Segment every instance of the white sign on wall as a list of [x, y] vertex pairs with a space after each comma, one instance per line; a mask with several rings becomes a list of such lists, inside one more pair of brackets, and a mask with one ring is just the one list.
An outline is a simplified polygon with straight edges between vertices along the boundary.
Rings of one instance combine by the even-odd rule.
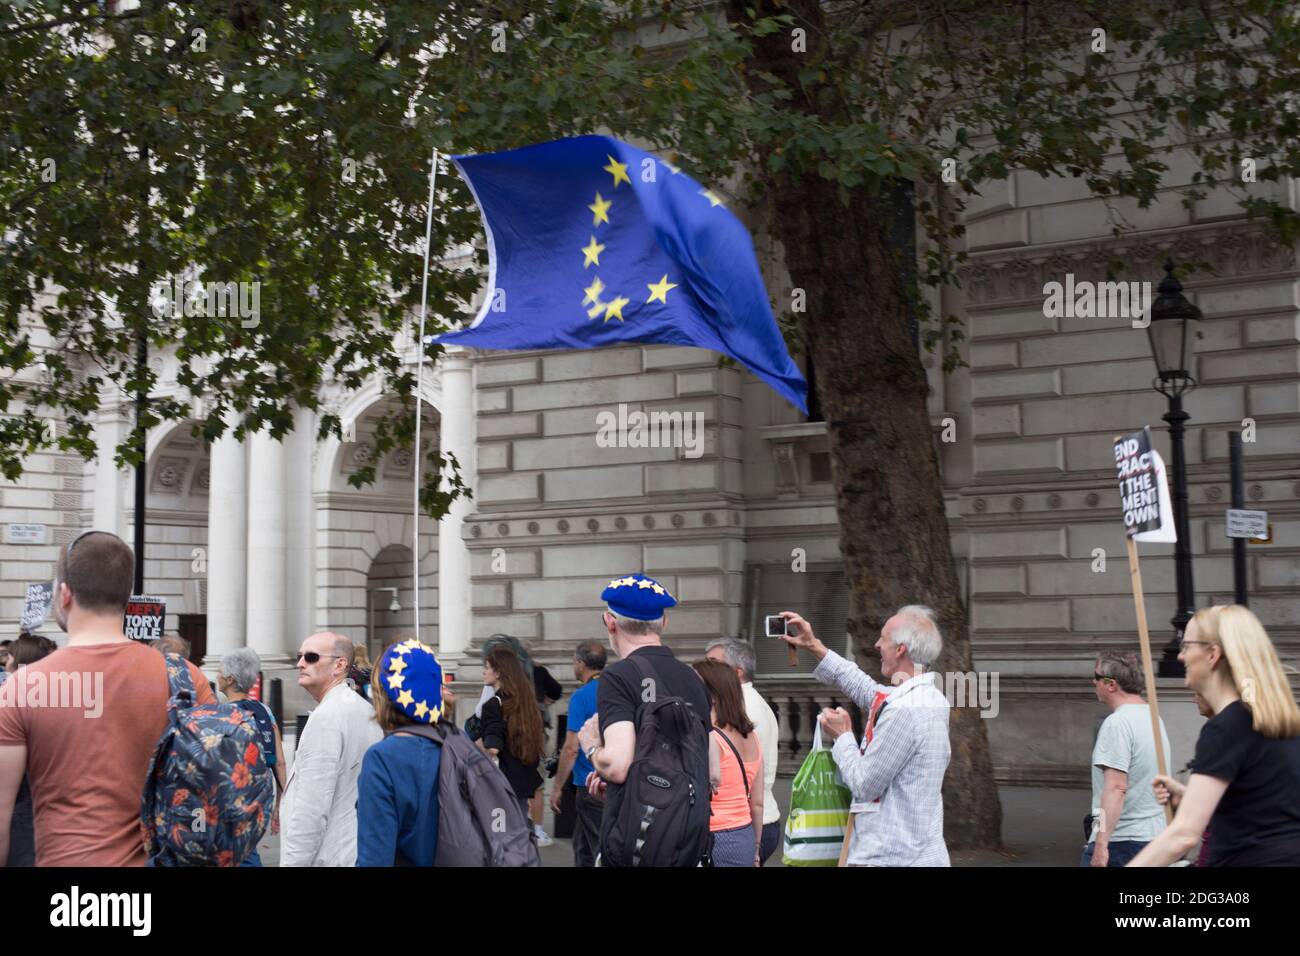
[[1227, 509], [1226, 514], [1225, 533], [1228, 538], [1264, 539], [1269, 538], [1267, 512], [1263, 511], [1239, 509]]
[[48, 526], [44, 524], [18, 523], [9, 523], [5, 525], [4, 544], [28, 544], [43, 545], [48, 543]]

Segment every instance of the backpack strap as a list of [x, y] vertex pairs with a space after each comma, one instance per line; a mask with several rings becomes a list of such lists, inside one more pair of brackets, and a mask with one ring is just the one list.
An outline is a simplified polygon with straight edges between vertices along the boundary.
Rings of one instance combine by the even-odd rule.
[[727, 735], [720, 728], [715, 725], [712, 730], [718, 734], [731, 750], [735, 756], [741, 772], [747, 798], [750, 798], [750, 788], [744, 762], [737, 748]]
[[439, 744], [443, 743], [449, 733], [455, 733], [459, 730], [453, 727], [449, 730], [441, 723], [433, 725], [425, 724], [414, 724], [402, 725], [385, 735], [390, 736], [396, 733], [405, 733], [431, 740]]
[[179, 709], [188, 709], [194, 706], [196, 697], [192, 678], [185, 660], [175, 653], [168, 652], [164, 656], [169, 684], [168, 712], [171, 714]]
[[[630, 662], [641, 677], [643, 682], [648, 679], [656, 689], [655, 697], [658, 698], [657, 687], [657, 678], [654, 672], [644, 660], [636, 658], [635, 652], [625, 659]], [[642, 713], [647, 703], [642, 696], [638, 693], [638, 703], [634, 718], [636, 727], [639, 731]]]

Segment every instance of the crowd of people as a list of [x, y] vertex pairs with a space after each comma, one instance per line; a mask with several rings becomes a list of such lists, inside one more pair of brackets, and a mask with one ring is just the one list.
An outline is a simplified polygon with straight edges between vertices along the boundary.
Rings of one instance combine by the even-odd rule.
[[[53, 617], [68, 636], [65, 646], [26, 634], [0, 648], [0, 855], [8, 866], [154, 866], [141, 815], [142, 788], [176, 704], [170, 666], [188, 668], [195, 708], [227, 707], [252, 742], [231, 772], [237, 788], [259, 773], [275, 799], [264, 825], [280, 835], [280, 866], [536, 865], [549, 838], [542, 826], [547, 776], [554, 777], [549, 804], [558, 819], [572, 793], [574, 865], [761, 867], [781, 845], [781, 810], [774, 793], [779, 752], [776, 716], [754, 685], [754, 648], [743, 640], [715, 639], [694, 663], [682, 662], [663, 641], [674, 596], [642, 573], [615, 579], [602, 592], [601, 638], [576, 643], [566, 731], [548, 759], [549, 708], [563, 696], [562, 687], [514, 637], [494, 636], [483, 648], [483, 693], [463, 727], [455, 721], [456, 697], [433, 650], [414, 637], [393, 642], [372, 660], [348, 638], [331, 632], [312, 634], [297, 649], [297, 684], [316, 702], [289, 759], [272, 710], [252, 697], [262, 663], [252, 648], [235, 649], [220, 659], [214, 691], [178, 637], [154, 649], [125, 637], [122, 618], [133, 580], [133, 553], [113, 534], [88, 531], [61, 551], [55, 571]], [[1300, 865], [1300, 714], [1274, 646], [1256, 616], [1243, 606], [1202, 609], [1187, 626], [1180, 655], [1205, 722], [1184, 781], [1160, 772], [1141, 666], [1133, 652], [1105, 651], [1095, 659], [1093, 688], [1107, 712], [1092, 753], [1092, 811], [1085, 822], [1084, 866], [1167, 865], [1187, 858], [1207, 866]], [[950, 706], [932, 669], [943, 649], [935, 613], [909, 604], [887, 619], [877, 641], [882, 681], [824, 645], [801, 614], [785, 611], [786, 642], [816, 658], [814, 677], [858, 705], [865, 729], [859, 740], [845, 708], [826, 708], [819, 716], [820, 733], [852, 798], [841, 863], [848, 866], [948, 866], [941, 788], [950, 758]], [[63, 700], [40, 705], [15, 692], [39, 673], [52, 681], [65, 674], [101, 674], [105, 707], [92, 719]], [[251, 851], [221, 863], [261, 867], [254, 839]], [[1162, 723], [1161, 752], [1174, 759]]]

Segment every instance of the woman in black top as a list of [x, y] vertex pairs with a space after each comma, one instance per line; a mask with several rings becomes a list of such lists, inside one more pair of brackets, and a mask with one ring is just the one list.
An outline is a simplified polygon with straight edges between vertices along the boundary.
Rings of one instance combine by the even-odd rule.
[[533, 683], [525, 673], [517, 655], [505, 645], [497, 645], [490, 650], [484, 663], [484, 684], [496, 688], [497, 694], [483, 705], [480, 746], [495, 758], [521, 804], [525, 818], [528, 814], [527, 802], [543, 781], [538, 769], [544, 746], [541, 716], [537, 706]]
[[1213, 606], [1197, 613], [1186, 627], [1179, 656], [1186, 668], [1185, 683], [1199, 694], [1213, 713], [1200, 732], [1188, 784], [1182, 785], [1169, 776], [1157, 776], [1152, 784], [1159, 801], [1172, 800], [1178, 812], [1170, 826], [1146, 846], [1129, 866], [1162, 866], [1174, 862], [1194, 846], [1209, 824], [1208, 866], [1300, 866], [1300, 714], [1274, 646], [1256, 616], [1243, 606]]

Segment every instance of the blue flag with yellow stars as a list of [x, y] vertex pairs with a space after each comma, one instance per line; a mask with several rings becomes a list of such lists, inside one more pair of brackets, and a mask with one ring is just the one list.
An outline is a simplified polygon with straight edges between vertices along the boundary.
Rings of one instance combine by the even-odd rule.
[[431, 338], [437, 342], [486, 349], [586, 349], [631, 342], [703, 347], [732, 357], [806, 413], [807, 382], [792, 360], [772, 314], [748, 230], [715, 195], [674, 166], [646, 152], [609, 137], [591, 135], [560, 140], [499, 153], [453, 157], [483, 214], [489, 255], [489, 293], [471, 326]]

